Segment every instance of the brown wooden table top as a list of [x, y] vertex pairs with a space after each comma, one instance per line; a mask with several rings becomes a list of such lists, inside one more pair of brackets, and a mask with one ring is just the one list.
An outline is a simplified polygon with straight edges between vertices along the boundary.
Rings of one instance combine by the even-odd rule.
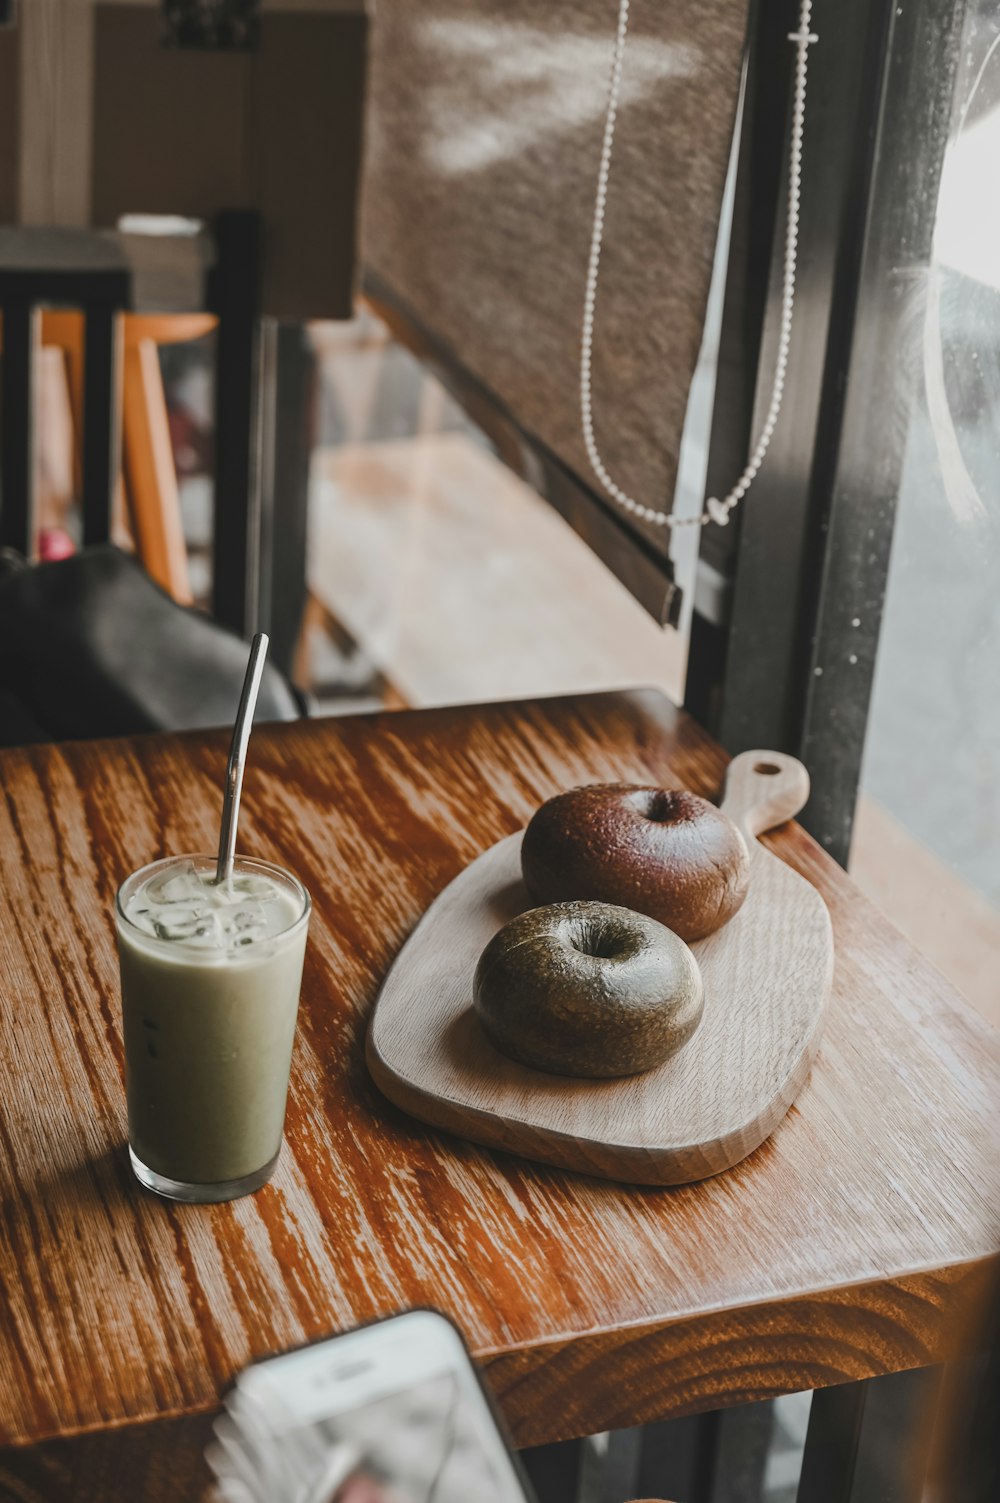
[[213, 1407], [232, 1374], [250, 1359], [414, 1303], [435, 1304], [456, 1317], [485, 1366], [519, 1443], [528, 1444], [933, 1362], [950, 1349], [961, 1301], [982, 1283], [997, 1228], [996, 1177], [986, 1129], [997, 1093], [998, 1039], [795, 825], [773, 834], [768, 843], [819, 887], [831, 908], [838, 956], [827, 1034], [810, 1083], [773, 1138], [738, 1168], [704, 1184], [641, 1191], [546, 1169], [436, 1134], [389, 1107], [367, 1079], [363, 1028], [382, 974], [429, 901], [480, 849], [524, 823], [540, 800], [567, 785], [596, 779], [660, 779], [714, 794], [726, 759], [694, 724], [655, 693], [623, 694], [302, 723], [256, 730], [244, 794], [240, 848], [296, 869], [315, 897], [283, 1158], [274, 1182], [254, 1197], [212, 1208], [171, 1205], [139, 1190], [127, 1167], [113, 895], [121, 876], [160, 854], [213, 847], [227, 737], [214, 733], [32, 748], [0, 756], [0, 967], [4, 997], [0, 1020], [0, 1443]]

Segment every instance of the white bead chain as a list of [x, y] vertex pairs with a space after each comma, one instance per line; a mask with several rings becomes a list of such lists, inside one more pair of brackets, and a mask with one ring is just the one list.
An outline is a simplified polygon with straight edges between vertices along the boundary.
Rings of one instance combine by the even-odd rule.
[[594, 431], [592, 400], [592, 365], [596, 303], [613, 144], [620, 98], [623, 62], [628, 31], [630, 0], [620, 0], [617, 32], [596, 195], [581, 336], [580, 385], [581, 417], [585, 445], [591, 466], [607, 493], [624, 509], [641, 520], [660, 526], [706, 525], [710, 521], [725, 526], [731, 513], [748, 491], [766, 456], [779, 416], [785, 388], [795, 296], [803, 137], [809, 46], [819, 39], [810, 29], [813, 0], [801, 0], [798, 31], [789, 35], [797, 50], [791, 135], [781, 319], [771, 398], [764, 424], [743, 474], [724, 500], [710, 497], [701, 516], [675, 518], [671, 512], [656, 510], [637, 502], [614, 481], [601, 458]]

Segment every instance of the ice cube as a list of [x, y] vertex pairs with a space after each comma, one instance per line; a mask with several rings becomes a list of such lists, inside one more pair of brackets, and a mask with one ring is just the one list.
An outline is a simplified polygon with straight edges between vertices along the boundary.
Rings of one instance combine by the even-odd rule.
[[156, 937], [163, 940], [194, 943], [207, 947], [220, 945], [223, 941], [215, 914], [198, 910], [175, 908], [172, 912], [156, 917], [153, 922]]
[[240, 902], [221, 902], [217, 896], [212, 909], [218, 927], [219, 945], [231, 947], [237, 944], [244, 944], [265, 937], [267, 931], [265, 910], [263, 904], [245, 899]]
[[193, 862], [187, 861], [178, 866], [173, 866], [149, 879], [145, 885], [144, 896], [154, 905], [183, 903], [190, 904], [203, 896], [202, 884]]
[[239, 872], [223, 883], [216, 885], [212, 869], [197, 870], [193, 861], [183, 861], [153, 876], [129, 903], [128, 916], [139, 928], [161, 940], [231, 952], [264, 940], [288, 926], [282, 892], [268, 876]]
[[232, 888], [234, 892], [253, 899], [265, 900], [275, 897], [275, 885], [271, 879], [266, 876], [250, 873], [235, 874], [232, 880]]

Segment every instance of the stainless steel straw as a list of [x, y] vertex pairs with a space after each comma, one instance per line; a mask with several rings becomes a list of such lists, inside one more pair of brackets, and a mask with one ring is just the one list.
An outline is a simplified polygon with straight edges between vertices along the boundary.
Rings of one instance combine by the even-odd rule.
[[216, 884], [227, 883], [233, 873], [241, 790], [248, 746], [269, 640], [265, 633], [257, 633], [252, 640], [249, 659], [234, 727], [227, 768], [217, 865]]

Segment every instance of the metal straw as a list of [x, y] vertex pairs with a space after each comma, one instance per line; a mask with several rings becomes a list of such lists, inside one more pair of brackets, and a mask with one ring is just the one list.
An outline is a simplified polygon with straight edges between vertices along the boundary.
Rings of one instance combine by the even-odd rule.
[[227, 883], [233, 872], [241, 791], [249, 739], [269, 641], [266, 633], [257, 633], [252, 640], [249, 659], [234, 727], [227, 768], [217, 865], [216, 884]]

